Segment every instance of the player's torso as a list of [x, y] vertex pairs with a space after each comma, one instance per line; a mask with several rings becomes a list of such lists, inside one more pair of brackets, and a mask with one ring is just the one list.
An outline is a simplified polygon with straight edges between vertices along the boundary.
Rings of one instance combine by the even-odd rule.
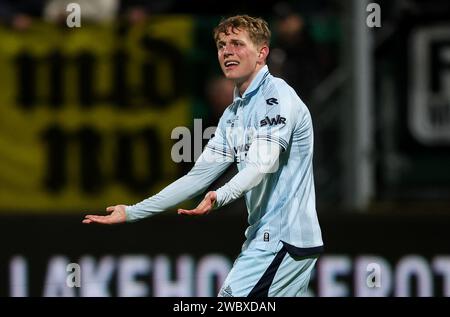
[[[314, 217], [315, 211], [315, 200], [312, 173], [312, 158], [313, 138], [311, 117], [296, 94], [290, 95], [290, 91], [275, 83], [270, 75], [252, 98], [235, 98], [233, 105], [229, 108], [227, 117], [225, 121], [227, 143], [240, 170], [246, 166], [246, 160], [249, 149], [261, 129], [274, 128], [279, 127], [284, 124], [283, 120], [299, 120], [298, 124], [294, 122], [290, 140], [286, 140], [289, 144], [286, 150], [280, 154], [280, 163], [277, 171], [266, 176], [260, 184], [244, 195], [249, 213], [248, 217], [249, 227], [246, 233], [248, 244], [252, 241], [260, 247], [275, 249], [279, 240], [290, 242], [294, 245], [302, 245], [303, 240], [309, 244], [310, 238], [304, 236], [303, 226], [309, 222], [307, 218]], [[285, 114], [276, 112], [281, 101], [273, 91], [283, 91], [283, 99], [296, 105], [298, 112], [306, 115], [288, 118]], [[313, 225], [315, 232], [320, 232], [318, 225], [315, 221]], [[313, 240], [321, 241], [314, 236]], [[313, 236], [309, 234], [305, 236]]]
[[234, 103], [233, 108], [226, 122], [226, 132], [227, 142], [232, 151], [234, 158], [239, 170], [245, 167], [247, 154], [250, 147], [254, 140], [257, 133], [258, 103], [260, 96], [255, 96], [249, 100], [238, 98]]

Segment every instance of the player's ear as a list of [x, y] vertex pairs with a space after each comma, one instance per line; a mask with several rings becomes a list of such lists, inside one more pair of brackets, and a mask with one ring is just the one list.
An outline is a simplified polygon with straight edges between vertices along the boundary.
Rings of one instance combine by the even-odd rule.
[[269, 54], [269, 47], [266, 45], [262, 45], [260, 49], [259, 48], [259, 53], [258, 58], [260, 63], [263, 62], [265, 62]]

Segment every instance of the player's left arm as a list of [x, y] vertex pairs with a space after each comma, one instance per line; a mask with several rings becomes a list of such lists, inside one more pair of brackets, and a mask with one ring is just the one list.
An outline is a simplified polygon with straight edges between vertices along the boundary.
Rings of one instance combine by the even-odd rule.
[[190, 210], [178, 209], [178, 214], [195, 215], [203, 215], [209, 213], [212, 209], [221, 207], [239, 198], [245, 193], [258, 185], [267, 174], [275, 172], [278, 168], [279, 156], [282, 149], [278, 144], [265, 140], [255, 140], [250, 147], [247, 155], [246, 166], [227, 183], [217, 190], [208, 192], [205, 197], [195, 209]]

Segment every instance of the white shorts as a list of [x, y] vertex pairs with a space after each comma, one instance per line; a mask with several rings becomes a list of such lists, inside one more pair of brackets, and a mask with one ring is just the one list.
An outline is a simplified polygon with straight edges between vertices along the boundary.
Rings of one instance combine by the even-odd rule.
[[305, 296], [306, 294], [311, 274], [318, 257], [318, 255], [306, 256], [301, 257], [290, 254], [284, 245], [279, 252], [275, 252], [259, 249], [247, 249], [240, 254], [234, 263], [230, 272], [224, 282], [218, 295], [220, 297], [292, 297]]

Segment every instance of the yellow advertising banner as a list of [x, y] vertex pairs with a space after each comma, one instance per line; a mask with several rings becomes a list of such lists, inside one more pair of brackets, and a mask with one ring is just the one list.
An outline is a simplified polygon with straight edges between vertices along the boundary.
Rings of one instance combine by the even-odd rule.
[[193, 36], [193, 19], [188, 16], [163, 16], [154, 18], [146, 25], [125, 26], [120, 24], [96, 25], [83, 24], [81, 28], [69, 28], [64, 25], [35, 24], [32, 29], [20, 32], [0, 27], [0, 212], [64, 213], [103, 210], [108, 205], [122, 203], [134, 203], [159, 190], [178, 175], [177, 164], [171, 160], [171, 131], [178, 126], [190, 126], [190, 101], [186, 91], [186, 77], [185, 58], [191, 48]]

